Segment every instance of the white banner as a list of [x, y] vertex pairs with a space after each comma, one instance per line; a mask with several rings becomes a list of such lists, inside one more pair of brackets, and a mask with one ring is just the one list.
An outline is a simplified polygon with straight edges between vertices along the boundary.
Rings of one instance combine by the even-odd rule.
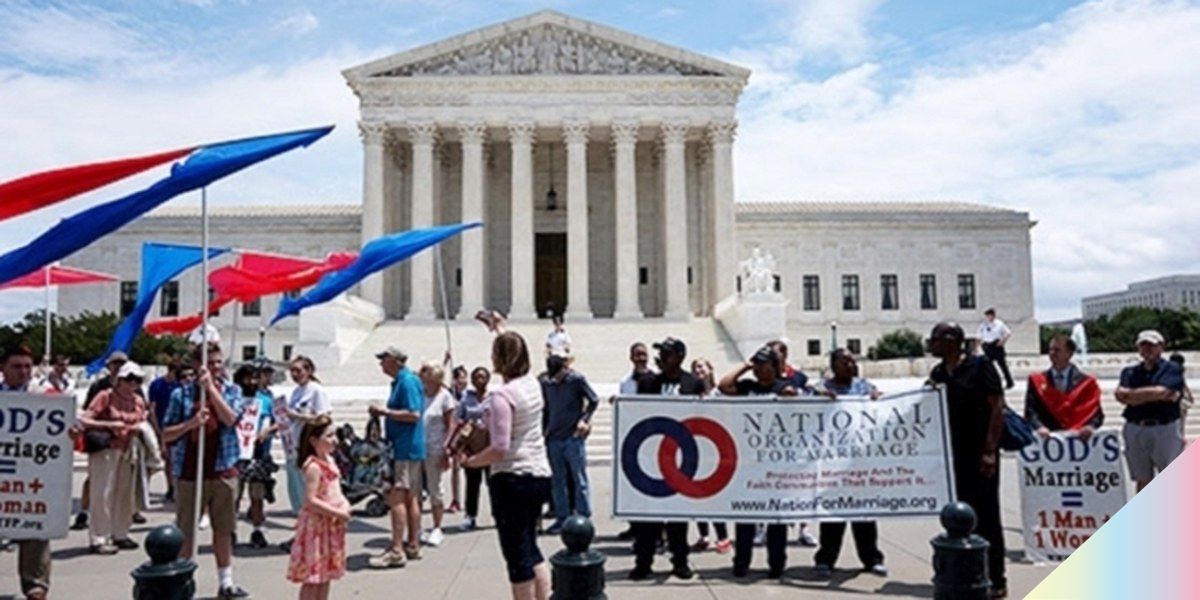
[[955, 496], [946, 408], [941, 388], [929, 388], [877, 399], [840, 397], [835, 401], [817, 398], [621, 396], [615, 407], [613, 514], [620, 519], [699, 519], [775, 522], [779, 521], [934, 516]]
[[1074, 433], [1054, 433], [1048, 438], [1029, 445], [1019, 453], [1019, 470], [1024, 539], [1027, 557], [1034, 562], [1063, 561], [1126, 503], [1127, 493], [1119, 432], [1110, 430], [1096, 432], [1086, 443]]
[[72, 491], [73, 442], [67, 434], [75, 419], [75, 405], [73, 396], [64, 396], [5, 392], [0, 394], [0, 539], [57, 539], [67, 537]]

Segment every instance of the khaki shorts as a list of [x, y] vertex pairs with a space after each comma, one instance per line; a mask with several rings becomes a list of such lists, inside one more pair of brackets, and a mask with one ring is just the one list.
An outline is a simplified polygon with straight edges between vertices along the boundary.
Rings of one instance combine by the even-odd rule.
[[[236, 476], [227, 478], [204, 480], [201, 502], [203, 512], [209, 516], [213, 533], [230, 534], [236, 529], [236, 501], [238, 489], [238, 478]], [[176, 486], [176, 515], [177, 523], [187, 539], [192, 539], [193, 520], [194, 516], [195, 481], [178, 480]]]
[[421, 489], [422, 461], [395, 460], [393, 466], [392, 480], [393, 488], [399, 490], [418, 491]]
[[1127, 422], [1123, 426], [1126, 460], [1131, 479], [1146, 481], [1151, 480], [1157, 472], [1161, 472], [1184, 451], [1186, 444], [1177, 422], [1172, 422], [1160, 425], [1143, 425]]

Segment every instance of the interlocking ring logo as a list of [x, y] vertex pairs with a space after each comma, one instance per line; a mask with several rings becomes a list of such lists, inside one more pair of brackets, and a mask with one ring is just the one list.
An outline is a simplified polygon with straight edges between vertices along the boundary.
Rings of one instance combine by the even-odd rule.
[[[695, 417], [679, 421], [665, 417], [651, 417], [640, 422], [630, 429], [622, 445], [621, 462], [626, 477], [633, 487], [646, 495], [657, 498], [669, 497], [677, 493], [695, 499], [710, 497], [724, 489], [732, 479], [737, 462], [737, 450], [733, 438], [723, 426], [708, 418]], [[662, 479], [652, 478], [642, 470], [638, 462], [638, 454], [643, 443], [650, 437], [659, 434], [663, 436], [657, 456]], [[694, 479], [699, 461], [699, 451], [695, 436], [707, 437], [717, 448], [718, 464], [713, 473], [702, 480]], [[676, 464], [676, 453], [682, 449], [681, 464]]]

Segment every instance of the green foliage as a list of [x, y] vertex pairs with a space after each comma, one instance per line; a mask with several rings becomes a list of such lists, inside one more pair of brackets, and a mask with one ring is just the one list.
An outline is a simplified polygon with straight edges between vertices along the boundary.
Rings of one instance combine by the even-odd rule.
[[[87, 311], [74, 317], [53, 316], [52, 347], [55, 355], [67, 356], [74, 365], [85, 364], [99, 356], [105, 351], [120, 320], [113, 312], [94, 313]], [[39, 311], [27, 314], [23, 320], [0, 327], [0, 347], [18, 343], [23, 343], [31, 348], [39, 358], [44, 353], [45, 323], [43, 313]], [[167, 357], [182, 355], [187, 351], [187, 340], [179, 336], [154, 337], [145, 335], [138, 335], [132, 348], [131, 357], [134, 361], [143, 364], [163, 364]]]
[[[1156, 329], [1166, 338], [1167, 348], [1171, 350], [1200, 350], [1200, 315], [1188, 309], [1163, 309], [1140, 307], [1128, 307], [1111, 316], [1105, 316], [1083, 323], [1088, 337], [1088, 352], [1131, 352], [1136, 350], [1134, 343], [1138, 332], [1145, 329]], [[1041, 327], [1042, 351], [1045, 352], [1048, 338], [1061, 329]]]
[[925, 346], [924, 341], [920, 334], [908, 329], [901, 329], [884, 335], [878, 340], [877, 344], [869, 349], [868, 358], [872, 360], [883, 360], [895, 358], [916, 358], [924, 355]]

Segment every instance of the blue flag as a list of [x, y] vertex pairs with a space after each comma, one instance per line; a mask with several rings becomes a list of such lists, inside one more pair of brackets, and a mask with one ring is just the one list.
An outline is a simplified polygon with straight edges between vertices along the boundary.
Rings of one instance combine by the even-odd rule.
[[[201, 262], [203, 258], [202, 247], [148, 242], [143, 244], [141, 262], [141, 276], [136, 304], [133, 310], [119, 325], [107, 350], [98, 358], [88, 365], [87, 370], [88, 375], [94, 374], [103, 368], [108, 357], [115, 351], [129, 352], [137, 335], [142, 328], [146, 318], [161, 287], [187, 269]], [[208, 252], [209, 259], [230, 251], [228, 248], [210, 248]]]
[[27, 245], [0, 256], [0, 283], [10, 281], [70, 255], [104, 236], [114, 232], [138, 217], [181, 193], [197, 189], [258, 162], [301, 146], [307, 146], [330, 132], [332, 127], [319, 128], [226, 142], [204, 146], [192, 153], [184, 162], [173, 165], [169, 176], [144, 189], [117, 200], [96, 206], [64, 219]]
[[414, 230], [380, 237], [365, 244], [357, 259], [342, 269], [326, 275], [308, 292], [295, 299], [283, 298], [277, 313], [271, 321], [271, 325], [287, 317], [298, 314], [302, 309], [328, 302], [372, 274], [414, 255], [418, 252], [466, 230], [482, 226], [482, 222], [472, 222]]

